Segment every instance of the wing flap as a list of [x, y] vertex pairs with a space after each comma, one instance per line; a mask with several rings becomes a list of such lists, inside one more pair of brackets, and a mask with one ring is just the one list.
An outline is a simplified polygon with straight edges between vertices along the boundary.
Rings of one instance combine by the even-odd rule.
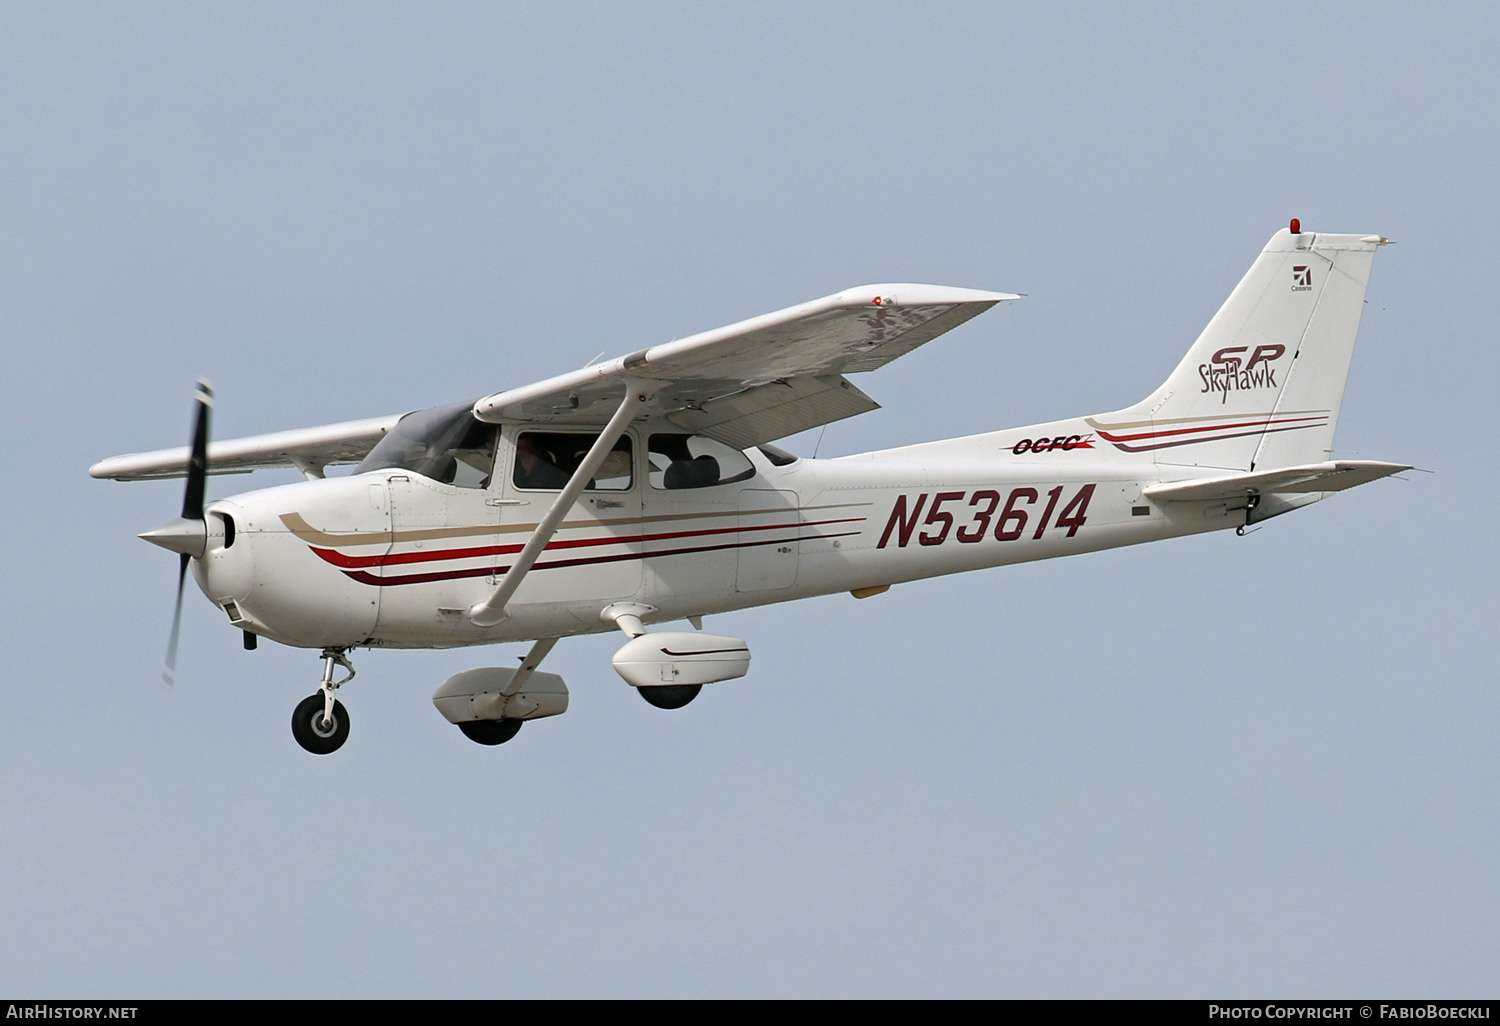
[[668, 416], [670, 421], [691, 432], [706, 435], [737, 449], [745, 449], [815, 427], [879, 408], [878, 404], [842, 376], [793, 377], [761, 385], [707, 402], [701, 408], [684, 410]]
[[1272, 493], [1292, 494], [1340, 491], [1411, 469], [1411, 466], [1371, 461], [1334, 461], [1259, 472], [1249, 472], [1214, 478], [1154, 485], [1143, 489], [1144, 496], [1159, 502], [1225, 500]]
[[[316, 468], [319, 472], [327, 465], [358, 463], [400, 418], [394, 415], [212, 442], [208, 450], [209, 474], [231, 474], [291, 465], [301, 469]], [[93, 465], [88, 472], [95, 478], [129, 481], [184, 477], [190, 452], [186, 446], [149, 452], [111, 457]]]

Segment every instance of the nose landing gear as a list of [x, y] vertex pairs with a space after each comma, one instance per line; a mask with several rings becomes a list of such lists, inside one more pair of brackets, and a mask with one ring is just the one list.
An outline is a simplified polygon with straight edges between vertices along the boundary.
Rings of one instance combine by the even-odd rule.
[[[347, 649], [329, 649], [323, 650], [324, 668], [322, 684], [317, 692], [301, 701], [293, 712], [291, 727], [294, 738], [300, 746], [311, 753], [321, 755], [330, 754], [340, 748], [347, 739], [350, 727], [347, 709], [333, 696], [336, 689], [354, 678], [355, 672], [346, 655]], [[337, 681], [333, 680], [335, 664], [347, 671], [347, 676]]]

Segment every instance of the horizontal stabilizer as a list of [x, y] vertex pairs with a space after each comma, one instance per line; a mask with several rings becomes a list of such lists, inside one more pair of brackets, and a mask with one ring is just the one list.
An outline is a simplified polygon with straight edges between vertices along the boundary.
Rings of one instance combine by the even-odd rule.
[[1144, 496], [1159, 502], [1223, 500], [1273, 493], [1318, 493], [1339, 491], [1408, 470], [1411, 466], [1372, 461], [1334, 461], [1259, 472], [1242, 473], [1212, 478], [1161, 484], [1144, 488]]

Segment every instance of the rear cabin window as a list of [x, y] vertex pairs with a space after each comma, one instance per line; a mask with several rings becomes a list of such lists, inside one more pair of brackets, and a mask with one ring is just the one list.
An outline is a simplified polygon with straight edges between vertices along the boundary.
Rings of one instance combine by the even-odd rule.
[[657, 433], [650, 436], [648, 444], [648, 457], [650, 465], [650, 483], [653, 488], [663, 490], [703, 488], [746, 480], [754, 476], [754, 467], [744, 453], [702, 435]]

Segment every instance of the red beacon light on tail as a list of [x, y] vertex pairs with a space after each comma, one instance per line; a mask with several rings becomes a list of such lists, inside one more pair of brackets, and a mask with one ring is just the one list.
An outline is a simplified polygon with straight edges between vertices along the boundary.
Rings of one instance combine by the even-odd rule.
[[1292, 218], [1290, 221], [1289, 230], [1292, 234], [1301, 234], [1300, 218]]

